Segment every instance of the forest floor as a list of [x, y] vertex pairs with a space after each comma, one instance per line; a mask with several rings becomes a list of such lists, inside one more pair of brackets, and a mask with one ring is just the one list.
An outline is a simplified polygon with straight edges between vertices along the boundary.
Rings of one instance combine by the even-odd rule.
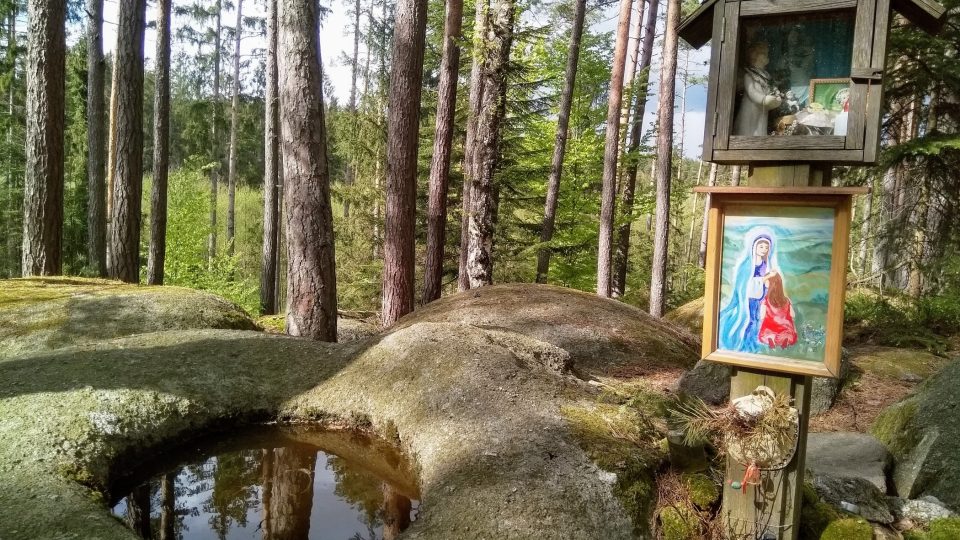
[[[328, 344], [255, 331], [219, 330], [253, 324], [247, 317], [235, 317], [234, 307], [200, 292], [71, 280], [0, 281], [0, 291], [20, 291], [0, 298], [0, 347], [18, 352], [0, 358], [0, 507], [0, 538], [131, 538], [131, 533], [110, 516], [103, 495], [117, 470], [194, 434], [268, 420], [310, 422], [371, 432], [397, 445], [416, 466], [423, 509], [407, 538], [628, 538], [647, 525], [655, 496], [654, 475], [663, 462], [665, 383], [696, 361], [695, 337], [624, 304], [585, 293], [535, 284], [495, 286], [446, 298], [411, 315], [383, 333], [346, 343]], [[121, 311], [126, 303], [138, 307], [140, 314]], [[203, 306], [202, 319], [190, 308]]]

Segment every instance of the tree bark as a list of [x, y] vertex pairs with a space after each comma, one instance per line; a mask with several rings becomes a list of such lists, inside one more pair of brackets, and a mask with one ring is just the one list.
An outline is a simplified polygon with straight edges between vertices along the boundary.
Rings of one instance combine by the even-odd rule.
[[[700, 240], [698, 254], [698, 265], [702, 270], [705, 266], [705, 262], [707, 246], [708, 230], [708, 217], [711, 204], [711, 196], [708, 192], [705, 197]], [[716, 185], [718, 170], [718, 164], [712, 163], [708, 178], [708, 187], [712, 187]]]
[[214, 7], [216, 12], [215, 19], [215, 37], [213, 57], [214, 70], [211, 134], [211, 160], [212, 164], [210, 172], [210, 229], [208, 243], [208, 264], [212, 265], [213, 261], [216, 257], [218, 240], [218, 222], [217, 209], [219, 176], [221, 163], [219, 133], [220, 70], [220, 54], [222, 23], [222, 18], [221, 14], [222, 8], [221, 0], [216, 0]]
[[[863, 217], [860, 230], [859, 254], [858, 261], [859, 263], [858, 268], [862, 279], [867, 275], [868, 267], [868, 250], [869, 240], [871, 233], [871, 224], [874, 219], [873, 210], [873, 205], [874, 191], [873, 189], [864, 197], [864, 206]], [[870, 184], [874, 183], [873, 179], [871, 174], [870, 179]]]
[[438, 93], [438, 103], [434, 143], [429, 184], [428, 221], [424, 283], [421, 302], [426, 304], [439, 298], [441, 294], [447, 213], [447, 198], [455, 114], [460, 50], [458, 42], [461, 38], [461, 30], [463, 14], [463, 0], [447, 0], [444, 33], [444, 39]]
[[235, 44], [233, 62], [233, 80], [231, 112], [230, 145], [228, 163], [228, 201], [226, 223], [227, 247], [227, 253], [232, 256], [234, 252], [235, 236], [235, 201], [237, 174], [237, 136], [239, 120], [240, 94], [240, 48], [242, 32], [242, 0], [236, 0], [236, 7], [237, 15], [235, 33]]
[[483, 49], [485, 41], [487, 18], [487, 10], [489, 6], [489, 0], [475, 0], [475, 14], [472, 45], [472, 61], [468, 107], [468, 115], [465, 138], [464, 167], [464, 176], [461, 194], [462, 204], [461, 235], [458, 274], [458, 290], [462, 291], [470, 289], [470, 281], [467, 267], [470, 237], [469, 227], [470, 223], [472, 178], [473, 164], [473, 149], [475, 144], [477, 116], [480, 106], [480, 101], [484, 92], [482, 76], [482, 69], [484, 56]]
[[357, 84], [360, 31], [361, 4], [360, 0], [356, 0], [354, 10], [354, 35], [353, 52], [351, 66], [351, 87], [349, 101], [349, 110], [356, 113], [357, 107]]
[[291, 446], [273, 449], [265, 472], [271, 476], [265, 481], [263, 494], [264, 530], [264, 538], [308, 538], [313, 497], [313, 479], [316, 467], [316, 451], [299, 447]]
[[106, 201], [105, 178], [105, 114], [104, 89], [105, 65], [103, 55], [102, 25], [103, 21], [103, 0], [87, 0], [87, 62], [88, 66], [87, 85], [87, 135], [88, 157], [87, 166], [88, 186], [88, 210], [87, 217], [88, 239], [88, 262], [95, 274], [101, 277], [107, 276], [106, 255]]
[[387, 170], [383, 286], [381, 325], [387, 327], [414, 309], [416, 192], [417, 184], [417, 161], [420, 102], [422, 83], [427, 0], [400, 0], [396, 8], [390, 80], [387, 126]]
[[62, 272], [63, 197], [64, 186], [65, 66], [65, 25], [66, 5], [64, 0], [30, 0], [28, 4], [28, 29], [26, 123], [27, 127], [23, 226], [22, 275], [56, 275]]
[[885, 276], [888, 262], [888, 246], [890, 239], [889, 230], [893, 217], [895, 203], [896, 181], [896, 167], [891, 166], [885, 172], [881, 183], [882, 193], [878, 195], [880, 205], [879, 218], [877, 222], [872, 259], [871, 275], [874, 277], [876, 286], [881, 289], [886, 286]]
[[160, 540], [176, 540], [176, 524], [175, 487], [176, 473], [167, 473], [161, 479], [161, 515], [159, 536]]
[[[7, 15], [7, 44], [5, 54], [5, 66], [11, 74], [7, 95], [7, 112], [8, 118], [6, 134], [6, 143], [8, 148], [14, 148], [14, 128], [19, 119], [16, 115], [16, 105], [15, 100], [17, 95], [16, 72], [18, 59], [17, 40], [17, 28], [18, 4], [14, 2]], [[6, 240], [7, 262], [3, 269], [7, 276], [13, 277], [20, 274], [21, 259], [22, 235], [8, 233]], [[16, 192], [19, 186], [14, 173], [14, 166], [17, 159], [11, 154], [5, 157], [5, 171], [7, 187], [10, 193]], [[22, 204], [18, 207], [19, 202], [12, 195], [8, 200], [8, 206], [6, 210], [11, 218], [18, 212], [22, 212]]]
[[597, 277], [596, 294], [606, 297], [611, 296], [611, 250], [615, 205], [616, 175], [619, 152], [619, 137], [620, 111], [622, 100], [624, 72], [631, 14], [632, 0], [621, 0], [609, 90], [601, 200], [598, 248]]
[[469, 218], [469, 240], [467, 267], [471, 289], [493, 283], [493, 258], [492, 253], [496, 204], [493, 178], [497, 163], [500, 126], [504, 110], [502, 101], [505, 97], [506, 72], [513, 35], [514, 0], [493, 0], [489, 5], [483, 49], [484, 55], [481, 73], [482, 81], [482, 93], [476, 116], [476, 131], [473, 148], [466, 147], [473, 152], [471, 176], [471, 208]]
[[[626, 93], [622, 100], [619, 142], [622, 152], [626, 153], [626, 148], [632, 100], [637, 90], [636, 72], [640, 57], [645, 10], [648, 0], [637, 0], [636, 15], [630, 35], [635, 37], [635, 41], [626, 59], [624, 79], [624, 86]], [[624, 171], [621, 166], [618, 170], [618, 183], [622, 180]]]
[[[543, 245], [550, 242], [553, 237], [561, 176], [569, 125], [569, 120], [577, 72], [581, 41], [584, 25], [586, 0], [574, 0], [574, 17], [567, 60], [564, 85], [559, 106], [558, 121], [550, 173], [547, 183], [547, 189], [540, 240]], [[538, 250], [536, 283], [546, 283], [548, 278], [551, 249], [545, 246]]]
[[625, 180], [621, 182], [620, 193], [620, 205], [623, 221], [618, 230], [617, 247], [614, 256], [614, 268], [611, 292], [613, 297], [620, 297], [624, 294], [629, 260], [629, 252], [636, 184], [639, 164], [638, 153], [641, 138], [649, 85], [649, 74], [660, 0], [650, 0], [647, 9], [639, 71], [634, 94], [635, 102], [628, 147], [625, 158], [627, 162]]
[[278, 62], [282, 158], [288, 270], [286, 332], [291, 335], [304, 336], [323, 341], [336, 342], [337, 311], [333, 222], [330, 194], [322, 88], [322, 75], [319, 57], [318, 4], [311, 0], [280, 0], [278, 12]]
[[680, 5], [679, 0], [667, 0], [667, 10], [658, 106], [659, 118], [657, 145], [656, 193], [655, 230], [653, 262], [650, 297], [650, 314], [656, 317], [662, 317], [664, 310], [666, 287], [666, 271], [668, 250], [673, 128], [673, 111], [678, 42], [677, 29], [679, 21]]
[[143, 141], [142, 126], [144, 43], [146, 0], [131, 0], [120, 4], [118, 15], [118, 38], [116, 52], [116, 74], [117, 80], [115, 141], [116, 146], [110, 238], [111, 256], [109, 271], [110, 277], [131, 283], [139, 282], [139, 240], [141, 219], [142, 167]]
[[277, 283], [279, 256], [279, 205], [278, 192], [280, 160], [279, 149], [279, 114], [277, 82], [278, 78], [277, 65], [277, 0], [269, 0], [267, 26], [264, 143], [265, 148], [264, 169], [264, 230], [261, 275], [261, 310], [264, 315], [277, 314]]
[[151, 206], [151, 232], [148, 262], [148, 285], [162, 285], [164, 280], [165, 247], [166, 241], [168, 169], [169, 163], [169, 117], [170, 95], [170, 32], [171, 0], [157, 0], [157, 28], [155, 68], [154, 139], [153, 180]]

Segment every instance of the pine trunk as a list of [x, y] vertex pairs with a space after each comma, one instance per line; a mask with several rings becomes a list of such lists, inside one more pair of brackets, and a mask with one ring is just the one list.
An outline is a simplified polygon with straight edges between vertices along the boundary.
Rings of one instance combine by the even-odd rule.
[[235, 44], [233, 62], [233, 80], [231, 112], [230, 145], [228, 163], [228, 201], [226, 222], [227, 250], [228, 255], [233, 255], [234, 251], [236, 222], [235, 204], [237, 173], [237, 136], [239, 127], [240, 87], [240, 48], [242, 33], [242, 0], [237, 0], [236, 7], [237, 15], [235, 31]]
[[265, 472], [263, 496], [263, 524], [264, 538], [308, 538], [313, 498], [313, 479], [316, 466], [316, 452], [296, 445], [269, 450], [271, 455], [265, 458]]
[[161, 480], [160, 496], [161, 508], [161, 512], [159, 536], [160, 540], [176, 540], [176, 524], [177, 526], [176, 510], [175, 489], [176, 473], [171, 472], [164, 475]]
[[469, 226], [470, 222], [473, 163], [477, 118], [481, 100], [484, 90], [483, 86], [482, 71], [486, 35], [487, 13], [489, 6], [489, 0], [476, 0], [472, 45], [472, 61], [468, 107], [468, 116], [466, 129], [464, 149], [464, 176], [461, 194], [462, 203], [461, 236], [458, 271], [458, 290], [463, 291], [470, 288], [469, 274], [467, 269], [470, 237]]
[[103, 20], [103, 0], [87, 0], [87, 65], [88, 69], [87, 82], [87, 135], [88, 157], [87, 165], [88, 189], [88, 210], [87, 217], [88, 239], [88, 261], [95, 274], [103, 278], [107, 276], [106, 255], [106, 200], [105, 177], [105, 113], [104, 90], [105, 65], [104, 61], [102, 32]]
[[[874, 189], [864, 197], [864, 208], [860, 231], [859, 254], [858, 260], [859, 264], [858, 269], [862, 279], [866, 276], [869, 269], [868, 253], [868, 246], [872, 228], [871, 225], [874, 219], [873, 210]], [[873, 181], [871, 176], [870, 182], [872, 185]]]
[[421, 301], [424, 305], [440, 297], [442, 284], [444, 251], [446, 238], [447, 212], [447, 199], [455, 113], [460, 50], [458, 42], [461, 38], [463, 7], [463, 0], [447, 0], [443, 48], [440, 72], [436, 126], [429, 184], [428, 221], [424, 283]]
[[616, 176], [619, 153], [619, 132], [625, 63], [629, 34], [632, 0], [621, 0], [609, 90], [601, 200], [598, 248], [597, 277], [596, 293], [607, 298], [611, 295], [611, 249], [615, 206]]
[[281, 133], [284, 159], [282, 158], [288, 271], [286, 332], [291, 335], [309, 337], [317, 340], [336, 342], [337, 306], [333, 222], [330, 193], [318, 34], [318, 4], [310, 0], [280, 0], [278, 14], [278, 62]]
[[278, 313], [277, 293], [278, 289], [277, 283], [279, 256], [279, 201], [278, 192], [280, 159], [279, 148], [279, 112], [277, 90], [277, 0], [269, 0], [269, 10], [267, 24], [265, 104], [264, 139], [265, 152], [264, 165], [264, 229], [261, 274], [261, 311], [265, 316]]
[[635, 100], [628, 146], [625, 159], [627, 163], [625, 178], [621, 183], [619, 193], [621, 213], [623, 220], [618, 229], [617, 246], [614, 256], [614, 269], [611, 287], [612, 296], [619, 298], [625, 293], [626, 280], [629, 258], [629, 252], [636, 184], [639, 164], [638, 152], [641, 138], [649, 85], [649, 76], [659, 5], [659, 0], [650, 0], [647, 8], [641, 57], [634, 95]]
[[665, 303], [667, 258], [668, 254], [671, 177], [671, 172], [673, 141], [673, 119], [678, 38], [677, 31], [681, 6], [679, 0], [668, 0], [660, 82], [660, 88], [658, 105], [659, 119], [657, 142], [657, 167], [655, 176], [656, 200], [654, 247], [650, 297], [650, 314], [656, 317], [662, 317]]
[[26, 160], [25, 169], [22, 268], [22, 276], [60, 274], [62, 270], [63, 202], [64, 183], [65, 69], [65, 25], [66, 5], [64, 0], [30, 0], [28, 4], [27, 94], [26, 105]]
[[219, 134], [220, 68], [220, 58], [222, 23], [222, 9], [221, 0], [217, 0], [214, 6], [215, 12], [215, 27], [213, 61], [213, 84], [211, 134], [211, 158], [212, 166], [210, 172], [210, 229], [208, 243], [208, 264], [212, 265], [217, 253], [218, 235], [218, 218], [217, 214], [219, 178], [221, 162]]
[[116, 147], [110, 239], [111, 257], [109, 271], [110, 277], [131, 283], [139, 282], [139, 244], [141, 221], [142, 166], [143, 143], [142, 122], [144, 63], [143, 45], [144, 41], [146, 0], [130, 0], [120, 4], [118, 16], [118, 38], [116, 54], [116, 71], [117, 82], [115, 139]]
[[[702, 218], [701, 235], [699, 244], [698, 259], [698, 267], [702, 269], [705, 267], [705, 262], [707, 246], [708, 224], [708, 217], [711, 204], [711, 196], [708, 192], [705, 196], [704, 207]], [[712, 163], [708, 178], [708, 187], [712, 187], [716, 185], [718, 170], [718, 164]]]
[[[586, 0], [574, 0], [574, 17], [567, 60], [564, 86], [561, 96], [558, 117], [558, 122], [550, 173], [547, 183], [547, 189], [540, 240], [543, 245], [550, 242], [553, 238], [561, 177], [569, 126], [569, 121], [578, 65], [580, 46], [584, 25]], [[538, 251], [536, 283], [546, 283], [548, 278], [551, 249], [545, 246]]]
[[500, 126], [504, 109], [502, 101], [505, 95], [506, 73], [513, 35], [514, 0], [492, 0], [487, 18], [481, 75], [482, 93], [476, 113], [476, 131], [473, 148], [467, 146], [467, 152], [473, 151], [471, 177], [468, 256], [467, 267], [470, 289], [493, 283], [493, 258], [492, 254], [496, 203], [493, 178], [497, 163]]
[[381, 321], [382, 327], [388, 327], [401, 317], [414, 310], [416, 192], [417, 188], [417, 162], [420, 103], [422, 83], [427, 0], [399, 0], [396, 9], [389, 92], [387, 127], [387, 181], [386, 192], [383, 291]]
[[157, 11], [155, 74], [154, 131], [153, 181], [151, 207], [151, 232], [148, 262], [148, 285], [162, 285], [164, 281], [164, 272], [167, 216], [167, 194], [169, 155], [170, 62], [170, 32], [171, 0], [158, 0]]

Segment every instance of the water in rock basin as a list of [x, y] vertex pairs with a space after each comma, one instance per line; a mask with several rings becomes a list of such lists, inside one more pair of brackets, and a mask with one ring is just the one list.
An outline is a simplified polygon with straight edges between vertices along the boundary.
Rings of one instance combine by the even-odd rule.
[[251, 539], [278, 540], [308, 539], [369, 540], [394, 538], [416, 518], [419, 506], [416, 480], [403, 458], [387, 444], [348, 432], [321, 431], [299, 428], [257, 429], [242, 436], [216, 440], [201, 440], [159, 458], [114, 485], [112, 491], [117, 497], [111, 511], [144, 538], [160, 539]]

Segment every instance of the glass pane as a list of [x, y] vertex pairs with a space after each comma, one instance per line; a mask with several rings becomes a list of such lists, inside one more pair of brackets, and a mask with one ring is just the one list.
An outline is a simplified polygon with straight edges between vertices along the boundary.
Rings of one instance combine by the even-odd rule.
[[739, 40], [740, 57], [738, 63], [737, 87], [732, 134], [745, 136], [822, 135], [845, 135], [848, 115], [855, 12], [850, 10], [821, 14], [755, 17], [742, 19]]

